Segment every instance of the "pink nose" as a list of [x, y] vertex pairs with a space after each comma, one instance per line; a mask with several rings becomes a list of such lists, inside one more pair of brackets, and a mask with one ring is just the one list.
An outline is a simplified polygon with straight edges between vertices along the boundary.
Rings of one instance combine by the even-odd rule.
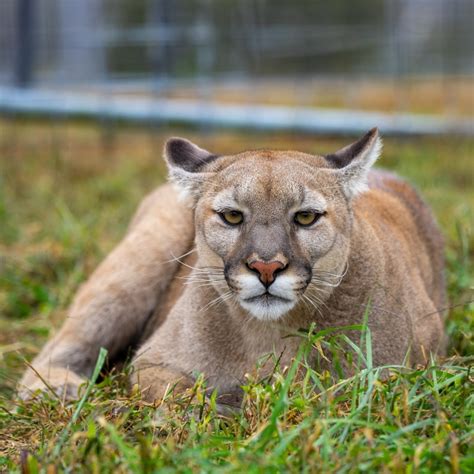
[[248, 267], [259, 274], [259, 278], [262, 283], [267, 287], [271, 285], [275, 279], [275, 274], [279, 271], [284, 270], [285, 266], [282, 262], [276, 261], [266, 262], [259, 260], [257, 260], [252, 262], [248, 263]]

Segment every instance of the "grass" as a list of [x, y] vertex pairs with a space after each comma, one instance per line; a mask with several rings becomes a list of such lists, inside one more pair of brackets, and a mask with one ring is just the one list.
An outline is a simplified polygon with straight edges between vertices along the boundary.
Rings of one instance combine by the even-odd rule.
[[[465, 139], [386, 140], [381, 165], [399, 172], [417, 185], [434, 209], [447, 240], [448, 283], [451, 307], [446, 325], [450, 338], [449, 357], [415, 369], [392, 367], [389, 378], [382, 377], [381, 368], [372, 367], [370, 333], [361, 325], [361, 347], [349, 347], [344, 335], [317, 332], [317, 328], [293, 337], [301, 337], [301, 350], [291, 367], [280, 367], [277, 360], [273, 377], [260, 380], [257, 369], [248, 375], [242, 412], [232, 415], [218, 415], [213, 398], [206, 400], [202, 379], [187, 394], [171, 394], [160, 407], [144, 403], [137, 392], [127, 390], [127, 369], [104, 374], [97, 383], [90, 385], [81, 401], [69, 404], [51, 395], [26, 403], [14, 401], [15, 385], [26, 365], [62, 321], [75, 290], [120, 237], [139, 199], [164, 179], [165, 169], [160, 159], [163, 137], [182, 134], [215, 151], [226, 152], [265, 146], [323, 152], [331, 152], [346, 141], [339, 139], [277, 135], [209, 134], [179, 130], [114, 128], [108, 123], [101, 129], [85, 124], [40, 123], [12, 120], [0, 122], [0, 472], [204, 472], [474, 472], [474, 339], [474, 316], [472, 266], [474, 235], [473, 141]], [[360, 368], [353, 378], [332, 375], [307, 362], [308, 351], [314, 347], [333, 351], [337, 355], [351, 355]]]

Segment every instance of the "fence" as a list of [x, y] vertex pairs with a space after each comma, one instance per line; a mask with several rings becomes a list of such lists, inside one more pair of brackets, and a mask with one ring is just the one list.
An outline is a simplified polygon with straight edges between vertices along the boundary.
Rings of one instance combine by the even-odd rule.
[[[390, 133], [473, 133], [471, 122], [474, 68], [473, 2], [469, 0], [361, 0], [357, 2], [301, 0], [297, 2], [286, 0], [133, 0], [1, 0], [0, 13], [0, 112], [117, 118], [125, 120], [203, 123], [212, 126], [241, 126], [341, 133], [356, 132], [374, 119]], [[385, 103], [360, 101], [361, 91], [367, 96], [385, 97]], [[143, 96], [148, 102], [131, 101], [123, 95]], [[434, 90], [420, 106], [420, 92]]]

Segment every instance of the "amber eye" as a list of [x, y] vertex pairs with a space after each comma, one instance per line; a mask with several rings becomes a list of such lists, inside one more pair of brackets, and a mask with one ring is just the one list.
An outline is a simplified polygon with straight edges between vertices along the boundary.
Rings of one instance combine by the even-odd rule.
[[300, 211], [295, 214], [294, 219], [295, 223], [301, 226], [309, 226], [316, 222], [321, 216], [323, 214], [312, 211]]
[[233, 226], [241, 224], [243, 221], [243, 216], [242, 212], [234, 210], [229, 210], [231, 211], [226, 211], [219, 214], [224, 221], [228, 224]]

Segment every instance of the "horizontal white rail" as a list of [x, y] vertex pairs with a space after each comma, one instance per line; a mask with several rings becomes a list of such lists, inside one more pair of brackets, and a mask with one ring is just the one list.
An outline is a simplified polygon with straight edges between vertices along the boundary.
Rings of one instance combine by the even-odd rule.
[[9, 114], [71, 118], [108, 119], [136, 123], [162, 123], [172, 125], [205, 126], [212, 127], [247, 129], [263, 131], [291, 131], [315, 134], [359, 134], [377, 125], [385, 135], [426, 135], [451, 134], [474, 136], [474, 121], [470, 119], [456, 119], [423, 115], [405, 114], [392, 114], [342, 109], [331, 109], [260, 105], [236, 105], [205, 101], [192, 101], [164, 99], [125, 98], [117, 96], [59, 92], [49, 90], [6, 88], [0, 88], [0, 114]]

